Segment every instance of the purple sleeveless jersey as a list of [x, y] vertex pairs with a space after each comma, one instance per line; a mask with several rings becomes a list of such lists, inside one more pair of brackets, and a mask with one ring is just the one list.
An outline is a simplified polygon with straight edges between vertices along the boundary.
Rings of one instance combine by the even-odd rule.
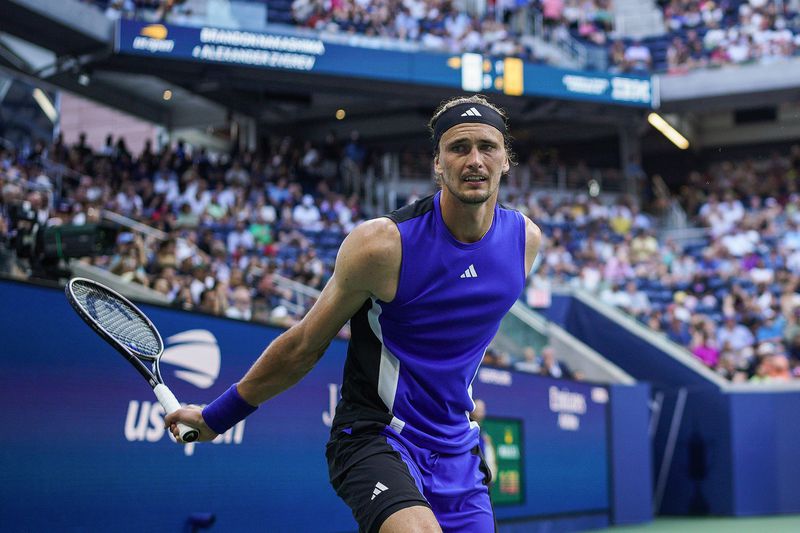
[[334, 427], [360, 420], [379, 420], [413, 444], [442, 453], [462, 453], [478, 445], [478, 427], [467, 418], [474, 405], [471, 395], [471, 386], [486, 349], [496, 333], [501, 320], [522, 292], [525, 280], [525, 219], [516, 211], [496, 206], [492, 226], [482, 239], [475, 243], [461, 243], [454, 238], [442, 221], [438, 193], [393, 212], [388, 216], [398, 225], [402, 242], [402, 260], [396, 297], [390, 303], [371, 298], [351, 319], [351, 338], [344, 370], [342, 400], [337, 408]]

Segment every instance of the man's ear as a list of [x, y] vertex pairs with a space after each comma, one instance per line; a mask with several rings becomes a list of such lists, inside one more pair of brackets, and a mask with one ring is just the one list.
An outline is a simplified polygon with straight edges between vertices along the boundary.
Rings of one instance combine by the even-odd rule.
[[437, 175], [442, 175], [443, 173], [439, 160], [440, 156], [438, 151], [435, 155], [434, 160], [434, 173]]
[[507, 174], [510, 170], [510, 161], [507, 155], [505, 159], [505, 161], [504, 159], [502, 174]]

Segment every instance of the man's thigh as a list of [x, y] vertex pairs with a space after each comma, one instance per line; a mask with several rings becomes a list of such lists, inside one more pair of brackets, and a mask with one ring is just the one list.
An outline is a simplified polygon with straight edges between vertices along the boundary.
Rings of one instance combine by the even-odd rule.
[[395, 512], [384, 521], [380, 528], [379, 533], [442, 533], [442, 529], [439, 525], [437, 520], [430, 508], [421, 506], [413, 506], [401, 509]]
[[412, 471], [416, 468], [408, 464], [399, 453], [386, 443], [386, 439], [381, 435], [358, 435], [340, 434], [328, 444], [328, 455], [331, 483], [339, 496], [351, 509], [361, 532], [377, 532], [388, 518], [399, 511], [409, 508], [422, 506], [429, 509], [430, 505], [420, 491]]

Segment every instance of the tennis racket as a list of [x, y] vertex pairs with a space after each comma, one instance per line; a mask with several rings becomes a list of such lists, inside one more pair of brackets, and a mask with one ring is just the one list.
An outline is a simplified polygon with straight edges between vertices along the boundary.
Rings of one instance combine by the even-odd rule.
[[[125, 357], [151, 386], [158, 400], [168, 415], [181, 407], [175, 396], [162, 380], [159, 367], [160, 358], [164, 350], [164, 344], [158, 331], [144, 313], [123, 296], [99, 283], [85, 278], [73, 278], [68, 283], [65, 290], [68, 301], [80, 317], [99, 335]], [[182, 442], [192, 442], [198, 439], [199, 433], [197, 429], [178, 423]]]

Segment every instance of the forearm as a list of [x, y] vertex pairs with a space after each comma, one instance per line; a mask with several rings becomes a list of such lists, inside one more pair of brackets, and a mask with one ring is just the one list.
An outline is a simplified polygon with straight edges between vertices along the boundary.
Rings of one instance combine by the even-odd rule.
[[298, 324], [290, 329], [271, 343], [239, 382], [237, 388], [239, 393], [245, 401], [255, 406], [275, 396], [294, 385], [310, 371], [324, 353], [329, 343], [322, 345], [312, 346], [305, 342], [302, 324]]

